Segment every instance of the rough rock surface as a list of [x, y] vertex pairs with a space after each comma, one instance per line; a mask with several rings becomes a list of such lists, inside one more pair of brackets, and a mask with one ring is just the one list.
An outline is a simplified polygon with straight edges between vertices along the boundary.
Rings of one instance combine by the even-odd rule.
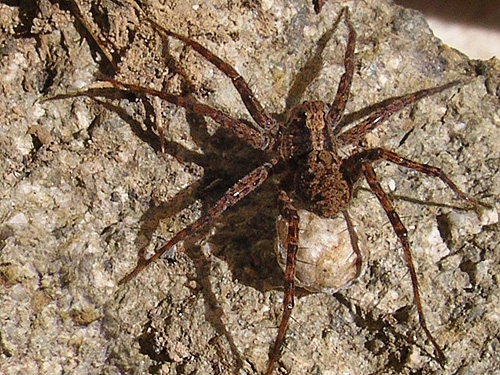
[[[117, 69], [120, 79], [195, 97], [240, 118], [249, 118], [228, 79], [180, 42], [161, 39], [128, 2], [80, 0], [80, 22], [71, 2], [42, 0], [0, 3], [0, 197], [0, 374], [262, 374], [281, 314], [281, 273], [273, 254], [276, 182], [272, 181], [228, 213], [222, 220], [178, 248], [175, 262], [159, 261], [129, 283], [118, 287], [117, 282], [135, 266], [138, 249], [149, 244], [149, 251], [199, 216], [229, 186], [263, 159], [209, 121], [160, 101], [109, 90], [100, 97], [79, 96], [43, 101], [60, 94], [81, 92]], [[315, 78], [301, 97], [332, 102], [341, 73], [346, 34], [345, 25], [330, 30], [342, 5], [349, 6], [358, 36], [354, 82], [348, 111], [359, 118], [359, 110], [387, 98], [461, 78], [465, 83], [416, 104], [394, 116], [366, 139], [366, 146], [384, 146], [407, 157], [442, 167], [461, 188], [495, 208], [479, 212], [459, 209], [464, 206], [441, 182], [392, 165], [381, 164], [376, 170], [408, 228], [429, 326], [449, 360], [443, 369], [433, 358], [433, 350], [418, 327], [408, 274], [397, 239], [376, 200], [362, 184], [349, 210], [367, 239], [370, 255], [367, 273], [348, 289], [333, 295], [304, 293], [298, 300], [278, 368], [283, 374], [492, 374], [500, 368], [499, 247], [498, 201], [500, 185], [500, 61], [472, 61], [435, 38], [420, 14], [380, 0], [328, 2], [319, 16], [307, 0], [218, 1], [140, 1], [143, 11], [169, 29], [192, 37], [232, 64], [245, 77], [269, 112], [281, 113], [300, 99], [301, 83]], [[81, 20], [112, 49], [115, 68], [103, 57]], [[155, 130], [162, 125], [165, 136], [164, 153]], [[332, 30], [320, 59], [316, 51]]]

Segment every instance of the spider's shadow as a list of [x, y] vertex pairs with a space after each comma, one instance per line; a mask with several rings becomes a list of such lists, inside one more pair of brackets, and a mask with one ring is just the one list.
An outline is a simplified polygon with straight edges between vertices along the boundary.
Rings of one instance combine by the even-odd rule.
[[[266, 161], [266, 154], [253, 149], [233, 135], [222, 129], [211, 135], [207, 132], [207, 125], [203, 117], [186, 110], [186, 118], [188, 122], [192, 139], [202, 151], [202, 155], [190, 151], [174, 141], [166, 141], [164, 145], [165, 152], [186, 164], [194, 163], [204, 168], [204, 177], [179, 193], [170, 201], [151, 206], [141, 219], [141, 224], [136, 243], [138, 250], [144, 246], [144, 240], [151, 241], [161, 221], [174, 216], [197, 201], [201, 201], [205, 210], [212, 206], [237, 180]], [[229, 266], [233, 275], [239, 282], [262, 291], [281, 286], [283, 277], [273, 253], [275, 233], [274, 221], [278, 213], [276, 206], [277, 184], [274, 178], [270, 178], [260, 188], [230, 209], [215, 224], [218, 232], [210, 237], [210, 241], [213, 245], [213, 255], [225, 260]], [[228, 338], [231, 348], [240, 368], [242, 364], [239, 354], [217, 311], [218, 302], [209, 282], [210, 270], [210, 259], [204, 256], [192, 239], [188, 239], [184, 252], [192, 259], [196, 269], [196, 274], [188, 276], [197, 281], [206, 303], [207, 319], [218, 333]], [[155, 125], [148, 120], [155, 117], [155, 112], [146, 97], [139, 95], [148, 116], [145, 116], [144, 125], [135, 120], [121, 107], [96, 98], [101, 97], [116, 99], [118, 94], [130, 99], [136, 94], [113, 89], [89, 91], [85, 93], [101, 105], [116, 114], [129, 124], [133, 132], [156, 151], [160, 153], [160, 142], [154, 131]], [[299, 103], [307, 87], [317, 76], [323, 65], [322, 54], [338, 25], [336, 22], [318, 41], [308, 60], [297, 74], [288, 93], [284, 112], [275, 116], [283, 123], [292, 107]], [[341, 124], [342, 127], [354, 122], [369, 113], [384, 106], [385, 100], [346, 116]], [[190, 84], [185, 82], [185, 93], [190, 94]], [[198, 239], [209, 230], [205, 229], [193, 238]]]
[[[189, 151], [174, 141], [165, 141], [163, 146], [166, 153], [186, 164], [194, 163], [205, 169], [203, 178], [177, 194], [173, 199], [151, 206], [143, 215], [136, 243], [138, 250], [144, 246], [144, 240], [150, 243], [161, 221], [174, 216], [198, 200], [202, 202], [205, 209], [210, 207], [240, 178], [266, 161], [266, 154], [253, 149], [233, 135], [224, 130], [219, 130], [213, 135], [208, 135], [206, 122], [203, 117], [186, 110], [186, 118], [188, 122], [192, 139], [202, 151], [202, 155]], [[216, 234], [211, 236], [209, 242], [214, 244], [212, 254], [226, 261], [234, 276], [239, 282], [262, 291], [282, 287], [283, 277], [273, 251], [275, 232], [274, 221], [278, 213], [276, 202], [278, 188], [274, 178], [270, 178], [260, 188], [233, 207], [227, 210], [215, 224], [217, 228]], [[226, 337], [236, 362], [236, 374], [243, 366], [243, 360], [230, 334], [223, 323], [220, 307], [210, 282], [211, 260], [192, 242], [207, 233], [206, 229], [186, 241], [185, 252], [192, 260], [195, 267], [195, 273], [187, 276], [197, 281], [206, 306], [206, 319], [221, 336]], [[124, 109], [109, 102], [96, 99], [97, 95], [115, 99], [117, 94], [129, 99], [135, 94], [128, 92], [98, 90], [98, 92], [89, 93], [98, 103], [116, 114], [129, 124], [135, 135], [159, 152], [161, 147], [160, 142], [154, 131], [155, 125], [148, 120], [155, 117], [155, 111], [147, 99], [139, 95], [147, 114], [144, 124], [137, 122]], [[314, 52], [296, 77], [287, 97], [285, 112], [275, 116], [282, 121], [292, 106], [297, 103], [322, 66], [321, 54], [336, 28], [336, 24], [332, 29], [328, 30], [319, 41]], [[145, 335], [141, 342], [142, 351], [154, 358], [154, 350], [149, 349], [149, 340]], [[184, 90], [189, 94], [190, 84], [185, 84]]]
[[[210, 237], [210, 241], [214, 246], [214, 255], [226, 261], [235, 277], [239, 282], [263, 291], [282, 287], [283, 276], [273, 251], [275, 232], [274, 221], [278, 214], [276, 204], [278, 188], [277, 177], [271, 177], [258, 189], [226, 212], [214, 223], [217, 227], [216, 234]], [[189, 124], [192, 139], [202, 151], [203, 156], [188, 151], [174, 142], [166, 142], [164, 151], [185, 163], [194, 163], [204, 168], [204, 178], [177, 194], [173, 199], [150, 208], [143, 216], [139, 237], [151, 240], [156, 229], [161, 221], [173, 216], [197, 200], [201, 201], [205, 210], [212, 206], [238, 179], [267, 161], [265, 153], [253, 149], [232, 134], [222, 129], [210, 136], [207, 132], [206, 122], [203, 117], [187, 110], [186, 117]], [[318, 40], [309, 57], [295, 77], [287, 95], [285, 108], [282, 113], [273, 115], [281, 122], [286, 122], [286, 116], [295, 105], [299, 104], [307, 88], [318, 75], [323, 66], [322, 54], [338, 27], [342, 17], [338, 17], [335, 23]], [[186, 245], [186, 253], [194, 260], [198, 257], [199, 249], [188, 243], [193, 240], [188, 238]], [[364, 116], [364, 111], [349, 117], [348, 121], [352, 122]], [[140, 134], [140, 127], [133, 126], [141, 138], [149, 142], [150, 138]], [[190, 94], [191, 84], [185, 83], [185, 92]], [[158, 141], [151, 145], [158, 151]], [[153, 112], [146, 99], [146, 108]], [[153, 128], [155, 124], [148, 124], [148, 128]], [[201, 238], [199, 234], [193, 238]]]
[[[240, 178], [266, 161], [266, 156], [263, 152], [253, 149], [232, 134], [222, 129], [211, 135], [207, 132], [207, 124], [203, 116], [186, 110], [186, 116], [190, 129], [190, 134], [195, 144], [202, 150], [201, 154], [189, 150], [174, 141], [164, 141], [164, 152], [187, 164], [193, 163], [202, 167], [204, 171], [204, 177], [180, 192], [167, 202], [161, 202], [150, 207], [142, 216], [136, 244], [139, 250], [152, 240], [159, 225], [163, 220], [170, 218], [199, 200], [206, 211], [210, 207]], [[276, 206], [277, 187], [276, 178], [270, 178], [260, 188], [223, 214], [217, 222], [217, 233], [209, 239], [215, 246], [215, 255], [226, 260], [234, 276], [242, 283], [262, 291], [282, 287], [282, 273], [278, 266], [272, 249], [275, 235], [274, 221], [278, 213]], [[91, 98], [129, 124], [136, 136], [149, 145], [159, 154], [161, 147], [159, 138], [154, 129], [156, 125], [150, 120], [157, 116], [149, 100], [143, 95], [124, 90], [119, 90], [114, 89], [95, 89], [74, 95], [60, 95], [56, 98], [62, 98], [85, 95]], [[310, 56], [296, 75], [288, 92], [284, 112], [273, 115], [281, 122], [286, 122], [286, 116], [295, 105], [299, 104], [307, 88], [318, 75], [323, 66], [322, 54], [337, 29], [341, 18], [339, 17], [329, 30], [324, 32], [311, 52]], [[131, 116], [120, 106], [97, 98], [140, 100], [147, 115], [142, 124]], [[340, 125], [339, 129], [357, 121], [372, 112], [384, 106], [387, 100], [378, 103], [346, 115]], [[164, 58], [169, 63], [168, 68], [184, 77], [182, 90], [185, 95], [190, 95], [193, 90], [192, 85], [174, 61], [174, 57], [169, 54], [168, 48], [163, 48]], [[192, 257], [197, 258], [192, 239], [187, 238], [186, 253]], [[194, 236], [195, 240], [208, 231], [207, 227]], [[167, 46], [169, 40], [162, 38]]]

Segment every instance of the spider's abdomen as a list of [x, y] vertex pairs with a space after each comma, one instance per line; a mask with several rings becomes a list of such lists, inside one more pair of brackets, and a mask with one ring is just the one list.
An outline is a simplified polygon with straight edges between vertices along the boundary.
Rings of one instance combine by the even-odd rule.
[[339, 169], [342, 160], [334, 152], [323, 150], [313, 150], [299, 164], [296, 176], [296, 181], [297, 191], [302, 201], [307, 202], [310, 210], [323, 217], [330, 218], [334, 216], [349, 203], [351, 196], [350, 186]]

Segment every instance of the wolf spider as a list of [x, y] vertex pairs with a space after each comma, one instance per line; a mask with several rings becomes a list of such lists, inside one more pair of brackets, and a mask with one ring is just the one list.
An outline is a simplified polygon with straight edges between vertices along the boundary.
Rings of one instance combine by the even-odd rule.
[[[360, 255], [357, 236], [347, 211], [356, 184], [363, 176], [383, 208], [402, 246], [405, 260], [409, 270], [414, 298], [421, 328], [432, 344], [440, 362], [444, 361], [443, 351], [427, 327], [423, 311], [417, 278], [412, 258], [407, 231], [388, 196], [382, 188], [375, 173], [373, 165], [379, 161], [386, 161], [438, 178], [462, 199], [475, 205], [479, 203], [464, 193], [439, 168], [410, 160], [384, 148], [362, 149], [358, 147], [350, 156], [342, 158], [337, 148], [350, 145], [358, 146], [366, 135], [394, 113], [422, 98], [441, 92], [460, 83], [456, 81], [385, 100], [383, 107], [375, 110], [349, 129], [342, 131], [340, 123], [349, 97], [354, 70], [354, 57], [356, 34], [350, 21], [348, 8], [343, 8], [336, 22], [343, 19], [348, 30], [348, 40], [343, 62], [345, 71], [341, 77], [335, 98], [329, 106], [320, 101], [306, 101], [292, 109], [287, 123], [278, 121], [269, 115], [256, 98], [246, 82], [232, 66], [195, 41], [171, 31], [166, 30], [153, 21], [148, 20], [159, 33], [179, 40], [196, 51], [230, 79], [255, 123], [247, 123], [231, 117], [219, 110], [193, 99], [110, 79], [116, 88], [157, 97], [196, 113], [211, 118], [226, 130], [234, 134], [255, 149], [264, 151], [268, 156], [267, 161], [240, 179], [201, 217], [177, 233], [148, 259], [141, 253], [136, 267], [121, 280], [120, 284], [128, 282], [149, 265], [158, 259], [176, 244], [219, 218], [225, 210], [234, 205], [262, 185], [277, 165], [284, 166], [288, 172], [281, 183], [278, 198], [279, 211], [288, 226], [287, 237], [283, 241], [286, 251], [286, 264], [284, 268], [284, 285], [283, 312], [275, 342], [271, 349], [266, 373], [270, 375], [278, 358], [293, 308], [296, 282], [295, 276], [299, 243], [299, 218], [298, 209], [304, 209], [324, 218], [332, 218], [341, 213], [346, 222], [353, 250]], [[357, 257], [355, 277], [361, 273], [361, 258]]]

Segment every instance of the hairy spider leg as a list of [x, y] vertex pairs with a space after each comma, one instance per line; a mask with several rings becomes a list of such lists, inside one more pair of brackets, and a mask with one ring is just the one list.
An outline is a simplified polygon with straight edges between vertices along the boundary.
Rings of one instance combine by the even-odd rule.
[[[418, 282], [408, 239], [408, 233], [399, 216], [396, 212], [390, 199], [386, 194], [379, 183], [372, 164], [378, 161], [384, 160], [422, 173], [430, 176], [439, 178], [454, 192], [462, 199], [466, 200], [474, 204], [479, 204], [476, 200], [470, 197], [459, 189], [440, 168], [420, 163], [404, 158], [393, 152], [382, 148], [364, 150], [343, 162], [349, 171], [361, 170], [365, 177], [372, 191], [376, 196], [387, 215], [395, 232], [403, 247], [404, 257], [410, 273], [415, 304], [418, 312], [420, 326], [434, 347], [440, 363], [444, 363], [445, 357], [441, 348], [427, 327], [426, 320], [423, 311]], [[357, 174], [353, 172], [354, 177]]]
[[93, 28], [85, 18], [80, 7], [76, 1], [70, 0], [70, 10], [72, 10], [73, 15], [77, 18], [95, 43], [100, 51], [103, 55], [107, 61], [112, 67], [115, 72], [118, 71], [118, 66], [114, 60], [111, 51], [107, 48], [106, 48], [101, 40], [92, 30]]
[[[256, 123], [250, 125], [233, 118], [218, 110], [195, 100], [113, 80], [109, 80], [116, 88], [125, 88], [139, 93], [152, 95], [213, 119], [226, 129], [232, 132], [256, 149], [272, 150], [278, 128], [277, 122], [267, 114], [245, 81], [233, 67], [196, 42], [188, 38], [166, 30], [148, 18], [148, 20], [159, 32], [180, 40], [195, 50], [215, 66], [231, 80], [250, 114]], [[393, 207], [390, 199], [381, 188], [372, 166], [377, 160], [386, 160], [440, 179], [444, 182], [460, 197], [476, 205], [482, 204], [464, 193], [438, 168], [414, 162], [400, 157], [391, 151], [380, 149], [362, 151], [343, 161], [342, 165], [351, 172], [348, 181], [356, 180], [363, 174], [383, 207], [403, 247], [406, 261], [410, 271], [414, 296], [421, 326], [435, 348], [440, 360], [445, 359], [442, 351], [427, 328], [421, 304], [418, 283], [405, 228]], [[344, 60], [345, 71], [340, 80], [335, 99], [331, 105], [327, 120], [332, 143], [337, 141], [339, 145], [356, 144], [369, 132], [394, 113], [420, 99], [434, 94], [461, 83], [456, 81], [440, 86], [385, 100], [381, 109], [375, 111], [365, 119], [348, 130], [341, 132], [341, 120], [348, 100], [354, 71], [354, 55], [356, 35], [349, 18], [349, 12], [346, 6], [337, 19], [338, 23], [343, 15], [349, 34]], [[122, 284], [130, 280], [150, 264], [162, 256], [170, 248], [218, 218], [227, 209], [259, 187], [267, 178], [271, 168], [279, 161], [276, 158], [256, 169], [241, 179], [227, 191], [206, 214], [178, 233], [148, 259], [140, 254], [137, 266], [118, 283]], [[278, 334], [270, 355], [267, 374], [271, 374], [285, 336], [294, 301], [296, 252], [298, 247], [298, 231], [299, 217], [288, 195], [282, 190], [280, 196], [280, 211], [287, 220], [290, 228], [287, 240], [287, 265], [285, 269], [285, 290], [283, 303], [284, 311]], [[354, 251], [361, 257], [353, 224], [344, 208], [342, 212], [346, 221]], [[116, 70], [116, 65], [99, 39], [95, 38], [89, 25], [82, 22], [94, 40]], [[313, 0], [316, 12], [320, 12], [325, 0]], [[361, 273], [362, 261], [358, 266], [358, 273]]]
[[[291, 199], [286, 192], [281, 190], [278, 198], [280, 213], [288, 222], [288, 230], [286, 242], [287, 250], [287, 256], [284, 274], [284, 286], [283, 309], [282, 316], [275, 341], [271, 349], [269, 357], [266, 375], [271, 375], [283, 344], [289, 321], [294, 305], [296, 260], [299, 243], [299, 225], [300, 219], [296, 208], [294, 207]], [[358, 241], [358, 237], [354, 229], [354, 226], [347, 210], [341, 210], [346, 222], [350, 238], [351, 245], [357, 256], [356, 266], [357, 268], [357, 277], [362, 273], [363, 255], [359, 247]]]
[[[288, 326], [289, 321], [294, 305], [296, 259], [299, 240], [299, 217], [290, 197], [285, 191], [281, 190], [279, 194], [278, 201], [281, 215], [288, 221], [288, 232], [286, 241], [287, 251], [287, 257], [284, 275], [284, 286], [283, 311], [276, 338], [270, 353], [266, 375], [271, 375], [280, 352]], [[343, 16], [349, 31], [348, 40], [343, 62], [344, 62], [345, 71], [340, 80], [337, 89], [337, 93], [328, 113], [324, 115], [321, 108], [320, 114], [325, 117], [327, 135], [330, 139], [325, 146], [336, 154], [337, 152], [334, 130], [343, 115], [349, 96], [354, 70], [354, 54], [356, 39], [356, 33], [349, 19], [349, 11], [347, 7], [344, 7], [335, 22], [337, 25]], [[353, 249], [358, 255], [357, 271], [358, 275], [362, 272], [362, 260], [357, 237], [351, 220], [345, 208], [342, 212], [346, 221]]]
[[313, 0], [314, 9], [317, 14], [319, 14], [321, 11], [323, 6], [326, 2], [328, 0]]
[[[281, 215], [288, 221], [288, 232], [286, 241], [287, 251], [287, 257], [284, 275], [284, 286], [283, 311], [276, 338], [270, 353], [266, 375], [271, 375], [280, 352], [288, 326], [289, 320], [294, 306], [296, 258], [299, 240], [299, 217], [290, 197], [285, 191], [281, 190], [279, 194], [278, 201]], [[344, 7], [334, 23], [337, 24], [343, 17], [348, 28], [349, 32], [348, 40], [343, 62], [345, 70], [339, 82], [335, 98], [326, 117], [323, 111], [323, 105], [318, 115], [325, 116], [327, 138], [330, 138], [324, 146], [336, 154], [337, 150], [334, 129], [342, 117], [348, 100], [354, 71], [354, 54], [356, 39], [356, 34], [352, 25], [349, 19], [349, 11], [347, 7]], [[358, 255], [357, 272], [361, 274], [362, 266], [361, 252], [358, 243], [358, 239], [351, 220], [346, 210], [342, 210], [348, 229], [353, 249]]]
[[342, 146], [350, 144], [355, 144], [361, 141], [364, 136], [375, 128], [393, 114], [399, 111], [405, 107], [421, 99], [438, 93], [461, 83], [461, 81], [456, 80], [440, 86], [424, 89], [398, 97], [388, 99], [382, 102], [385, 105], [371, 114], [359, 123], [341, 133], [337, 137], [338, 146]]
[[354, 228], [354, 225], [348, 212], [345, 208], [342, 212], [345, 222], [346, 222], [351, 244], [352, 247], [357, 256], [356, 266], [357, 270], [356, 274], [356, 278], [361, 275], [364, 261], [364, 255], [359, 247], [359, 240], [356, 232]]
[[479, 206], [489, 207], [489, 206], [468, 195], [458, 188], [458, 187], [440, 168], [426, 164], [420, 163], [403, 157], [392, 151], [382, 148], [374, 148], [372, 149], [364, 150], [352, 156], [344, 161], [344, 165], [350, 165], [348, 168], [350, 172], [354, 168], [359, 169], [360, 164], [371, 163], [383, 160], [388, 161], [400, 166], [417, 171], [430, 176], [438, 178], [442, 181], [460, 198], [469, 202], [476, 207]]
[[229, 78], [238, 92], [245, 106], [256, 123], [258, 123], [253, 125], [260, 131], [265, 134], [276, 134], [278, 127], [276, 120], [269, 115], [262, 106], [246, 82], [236, 70], [229, 64], [211, 52], [206, 48], [197, 42], [189, 38], [165, 29], [154, 21], [148, 18], [148, 20], [159, 32], [172, 37], [181, 41], [192, 48], [201, 55]]
[[438, 357], [439, 362], [443, 364], [445, 360], [444, 354], [441, 348], [427, 327], [426, 320], [423, 312], [418, 282], [408, 239], [408, 233], [399, 216], [394, 209], [390, 199], [386, 195], [377, 179], [375, 172], [371, 164], [367, 163], [362, 166], [364, 175], [371, 189], [378, 199], [387, 215], [396, 234], [400, 241], [403, 248], [404, 257], [408, 267], [411, 279], [412, 286], [415, 305], [416, 305], [419, 318], [419, 322], [422, 329], [434, 347]]
[[348, 8], [344, 6], [338, 20], [343, 16], [344, 16], [345, 23], [348, 29], [349, 33], [346, 49], [343, 62], [345, 71], [341, 77], [337, 90], [335, 98], [329, 109], [326, 119], [329, 133], [331, 139], [335, 139], [334, 131], [343, 116], [347, 102], [349, 98], [350, 92], [354, 71], [354, 55], [356, 40], [356, 33], [353, 26], [350, 21]]
[[223, 112], [207, 105], [199, 102], [193, 98], [185, 97], [136, 85], [114, 80], [115, 79], [108, 79], [117, 89], [125, 88], [136, 93], [146, 94], [158, 97], [168, 102], [193, 111], [204, 116], [210, 117], [225, 129], [231, 132], [241, 139], [249, 144], [256, 149], [265, 150], [272, 146], [272, 138], [251, 128], [245, 123], [239, 120], [233, 118], [227, 115]]
[[173, 246], [221, 216], [226, 209], [234, 205], [261, 185], [267, 178], [272, 167], [278, 163], [277, 158], [270, 161], [255, 169], [241, 179], [226, 192], [203, 216], [176, 234], [163, 246], [158, 250], [149, 259], [140, 258], [136, 267], [128, 274], [119, 281], [119, 284], [123, 284], [129, 281], [150, 264], [158, 259]]
[[284, 274], [284, 285], [283, 312], [277, 335], [273, 346], [270, 353], [266, 375], [271, 375], [275, 364], [287, 330], [288, 324], [294, 305], [295, 283], [295, 279], [296, 257], [298, 249], [299, 239], [299, 216], [297, 210], [293, 205], [292, 200], [284, 190], [280, 190], [278, 197], [279, 210], [281, 215], [288, 221], [288, 232], [286, 241], [287, 251], [287, 256]]

